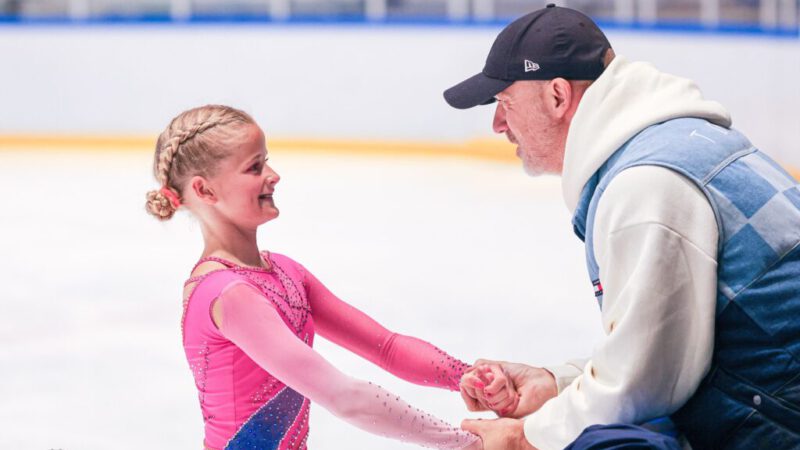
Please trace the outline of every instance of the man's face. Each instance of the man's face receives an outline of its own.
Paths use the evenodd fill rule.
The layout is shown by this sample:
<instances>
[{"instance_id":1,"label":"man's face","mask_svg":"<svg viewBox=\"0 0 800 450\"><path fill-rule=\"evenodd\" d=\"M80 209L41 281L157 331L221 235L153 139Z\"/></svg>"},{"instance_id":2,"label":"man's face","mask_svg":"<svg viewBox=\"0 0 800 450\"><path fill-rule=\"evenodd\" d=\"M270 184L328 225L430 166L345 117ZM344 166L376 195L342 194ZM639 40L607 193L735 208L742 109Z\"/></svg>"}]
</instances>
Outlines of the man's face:
<instances>
[{"instance_id":1,"label":"man's face","mask_svg":"<svg viewBox=\"0 0 800 450\"><path fill-rule=\"evenodd\" d=\"M547 102L553 100L547 96L548 81L517 81L495 96L497 103L492 129L497 133L504 133L509 141L517 145L517 156L522 160L525 171L532 176L544 174L560 174L562 170L567 125L553 117Z\"/></svg>"}]
</instances>

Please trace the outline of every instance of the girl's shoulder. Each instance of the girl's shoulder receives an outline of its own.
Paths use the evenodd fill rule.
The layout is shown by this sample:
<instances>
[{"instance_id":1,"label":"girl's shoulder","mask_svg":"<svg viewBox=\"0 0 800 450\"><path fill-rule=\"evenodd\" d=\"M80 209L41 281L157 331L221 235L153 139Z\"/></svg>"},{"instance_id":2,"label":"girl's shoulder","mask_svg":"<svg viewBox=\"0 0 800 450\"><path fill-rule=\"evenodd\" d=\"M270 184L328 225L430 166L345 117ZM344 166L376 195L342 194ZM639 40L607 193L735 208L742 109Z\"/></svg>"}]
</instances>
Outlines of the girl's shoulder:
<instances>
[{"instance_id":1,"label":"girl's shoulder","mask_svg":"<svg viewBox=\"0 0 800 450\"><path fill-rule=\"evenodd\" d=\"M214 259L202 259L193 268L189 278L186 283L187 284L193 281L198 281L202 278L214 272L228 269L231 267L222 262Z\"/></svg>"},{"instance_id":2,"label":"girl's shoulder","mask_svg":"<svg viewBox=\"0 0 800 450\"><path fill-rule=\"evenodd\" d=\"M233 284L243 282L257 286L249 277L233 268L225 267L212 267L206 272L197 274L185 282L185 303L191 299L202 298L206 300L212 300L219 296L227 287Z\"/></svg>"},{"instance_id":3,"label":"girl's shoulder","mask_svg":"<svg viewBox=\"0 0 800 450\"><path fill-rule=\"evenodd\" d=\"M196 263L191 272L190 278L184 282L184 306L191 300L195 302L199 301L203 303L211 301L217 297L230 285L241 282L257 286L246 274L248 274L247 268L242 267L226 259L211 256L202 258Z\"/></svg>"},{"instance_id":4,"label":"girl's shoulder","mask_svg":"<svg viewBox=\"0 0 800 450\"><path fill-rule=\"evenodd\" d=\"M235 285L245 283L258 289L257 285L244 274L223 264L217 266L204 263L205 268L199 266L192 272L193 277L187 280L184 288L183 311L181 323L184 334L184 342L190 336L200 336L205 339L222 339L217 327L212 318L212 308L216 300L229 288Z\"/></svg>"}]
</instances>

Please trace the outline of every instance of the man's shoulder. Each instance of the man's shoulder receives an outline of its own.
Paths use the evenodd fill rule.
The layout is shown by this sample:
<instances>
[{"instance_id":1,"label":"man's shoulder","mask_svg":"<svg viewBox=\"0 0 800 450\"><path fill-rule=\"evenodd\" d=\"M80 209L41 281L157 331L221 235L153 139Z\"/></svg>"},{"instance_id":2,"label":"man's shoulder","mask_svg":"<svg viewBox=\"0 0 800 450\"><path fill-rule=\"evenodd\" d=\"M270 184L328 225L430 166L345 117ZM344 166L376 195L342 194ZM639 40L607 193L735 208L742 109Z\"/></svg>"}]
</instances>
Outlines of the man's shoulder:
<instances>
[{"instance_id":1,"label":"man's shoulder","mask_svg":"<svg viewBox=\"0 0 800 450\"><path fill-rule=\"evenodd\" d=\"M664 227L692 241L702 241L705 248L708 237L717 233L717 224L711 204L705 195L695 183L687 177L667 167L645 165L628 168L620 172L608 185L598 205L596 221L598 226L606 233L610 233L633 226L644 225Z\"/></svg>"},{"instance_id":2,"label":"man's shoulder","mask_svg":"<svg viewBox=\"0 0 800 450\"><path fill-rule=\"evenodd\" d=\"M629 167L621 171L609 181L602 198L618 198L634 205L641 203L653 203L658 199L663 201L672 198L684 196L688 194L692 197L701 196L705 199L705 196L696 184L688 177L675 170L659 165L649 165L645 164Z\"/></svg>"}]
</instances>

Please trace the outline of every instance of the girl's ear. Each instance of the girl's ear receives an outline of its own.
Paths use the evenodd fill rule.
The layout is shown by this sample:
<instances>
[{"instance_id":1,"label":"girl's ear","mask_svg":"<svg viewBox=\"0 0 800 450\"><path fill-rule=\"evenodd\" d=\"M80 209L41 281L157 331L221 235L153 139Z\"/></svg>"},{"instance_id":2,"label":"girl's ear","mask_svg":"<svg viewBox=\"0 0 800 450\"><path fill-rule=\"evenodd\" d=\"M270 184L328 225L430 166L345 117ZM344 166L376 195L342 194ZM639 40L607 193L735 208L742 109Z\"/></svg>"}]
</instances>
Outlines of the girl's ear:
<instances>
[{"instance_id":1,"label":"girl's ear","mask_svg":"<svg viewBox=\"0 0 800 450\"><path fill-rule=\"evenodd\" d=\"M201 201L207 204L215 204L217 201L217 197L214 190L208 181L204 178L200 176L194 176L190 181L189 187L191 192Z\"/></svg>"}]
</instances>

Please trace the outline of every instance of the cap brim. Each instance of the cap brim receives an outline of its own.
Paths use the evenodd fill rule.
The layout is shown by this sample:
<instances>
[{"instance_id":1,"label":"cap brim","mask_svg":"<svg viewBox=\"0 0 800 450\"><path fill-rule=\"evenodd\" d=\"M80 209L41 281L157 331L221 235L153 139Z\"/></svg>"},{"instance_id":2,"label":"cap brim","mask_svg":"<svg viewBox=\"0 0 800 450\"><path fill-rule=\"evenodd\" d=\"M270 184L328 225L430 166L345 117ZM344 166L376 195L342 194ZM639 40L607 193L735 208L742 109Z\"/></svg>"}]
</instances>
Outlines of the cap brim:
<instances>
[{"instance_id":1,"label":"cap brim","mask_svg":"<svg viewBox=\"0 0 800 450\"><path fill-rule=\"evenodd\" d=\"M479 105L489 104L495 101L494 96L515 82L513 81L492 78L480 73L444 91L444 97L448 104L453 107L459 109L467 109Z\"/></svg>"}]
</instances>

